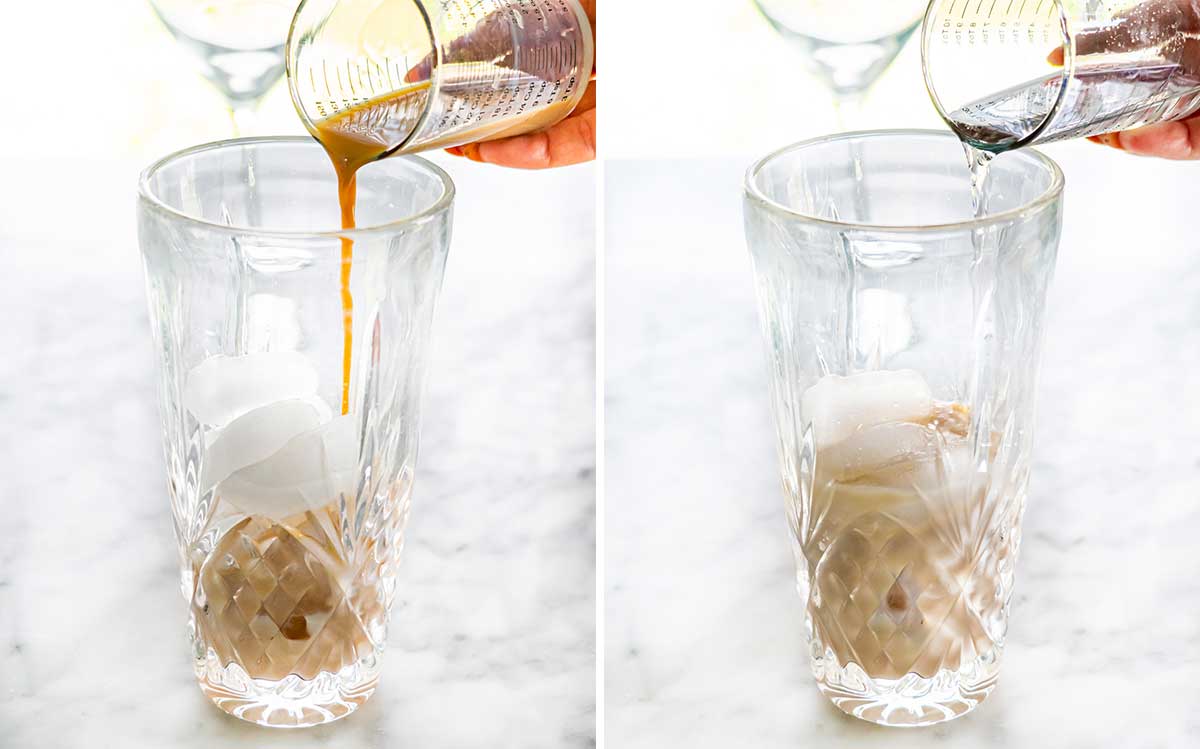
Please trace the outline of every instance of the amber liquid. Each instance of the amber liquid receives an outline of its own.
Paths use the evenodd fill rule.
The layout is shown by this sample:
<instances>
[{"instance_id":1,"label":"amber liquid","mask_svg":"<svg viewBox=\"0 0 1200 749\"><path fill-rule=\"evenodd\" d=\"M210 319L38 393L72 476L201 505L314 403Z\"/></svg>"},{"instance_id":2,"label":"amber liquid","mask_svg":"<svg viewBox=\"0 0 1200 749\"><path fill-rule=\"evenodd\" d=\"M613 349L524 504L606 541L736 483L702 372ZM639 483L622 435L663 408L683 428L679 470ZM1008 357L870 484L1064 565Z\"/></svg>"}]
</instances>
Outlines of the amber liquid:
<instances>
[{"instance_id":1,"label":"amber liquid","mask_svg":"<svg viewBox=\"0 0 1200 749\"><path fill-rule=\"evenodd\" d=\"M370 101L317 123L315 135L330 157L337 176L339 205L342 229L355 229L356 176L359 169L384 155L388 150L388 145L381 141L372 126L394 115L396 111L422 105L430 84L424 83L379 99ZM353 256L353 240L344 236L341 241L340 295L343 314L343 339L342 415L349 413L349 394L352 359L353 329L353 298L350 285Z\"/></svg>"},{"instance_id":2,"label":"amber liquid","mask_svg":"<svg viewBox=\"0 0 1200 749\"><path fill-rule=\"evenodd\" d=\"M997 587L991 576L976 574L980 566L961 539L970 517L980 511L987 489L966 471L971 462L969 409L959 404L941 404L938 417L923 427L937 450L914 459L903 458L878 466L847 465L847 455L832 456L829 447L817 455L811 502L812 533L800 543L810 571L809 617L822 652L832 653L840 667L855 663L872 679L900 679L910 674L933 680L941 670L955 672L996 648L983 621Z\"/></svg>"}]
</instances>

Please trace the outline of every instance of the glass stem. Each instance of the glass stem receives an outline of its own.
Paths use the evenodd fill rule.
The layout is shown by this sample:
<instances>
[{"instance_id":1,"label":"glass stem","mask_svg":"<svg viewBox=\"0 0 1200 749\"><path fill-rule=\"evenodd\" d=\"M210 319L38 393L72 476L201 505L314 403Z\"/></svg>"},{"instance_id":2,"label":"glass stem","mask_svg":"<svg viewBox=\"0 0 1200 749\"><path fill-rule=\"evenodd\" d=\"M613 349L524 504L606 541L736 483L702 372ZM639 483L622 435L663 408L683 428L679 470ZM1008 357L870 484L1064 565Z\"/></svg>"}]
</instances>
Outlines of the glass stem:
<instances>
[{"instance_id":1,"label":"glass stem","mask_svg":"<svg viewBox=\"0 0 1200 749\"><path fill-rule=\"evenodd\" d=\"M229 101L229 111L233 127L233 137L243 137L252 135L256 132L258 99L246 101Z\"/></svg>"},{"instance_id":2,"label":"glass stem","mask_svg":"<svg viewBox=\"0 0 1200 749\"><path fill-rule=\"evenodd\" d=\"M834 96L834 108L839 130L845 132L863 128L863 106L866 95L865 89L858 91L848 91L836 92Z\"/></svg>"}]
</instances>

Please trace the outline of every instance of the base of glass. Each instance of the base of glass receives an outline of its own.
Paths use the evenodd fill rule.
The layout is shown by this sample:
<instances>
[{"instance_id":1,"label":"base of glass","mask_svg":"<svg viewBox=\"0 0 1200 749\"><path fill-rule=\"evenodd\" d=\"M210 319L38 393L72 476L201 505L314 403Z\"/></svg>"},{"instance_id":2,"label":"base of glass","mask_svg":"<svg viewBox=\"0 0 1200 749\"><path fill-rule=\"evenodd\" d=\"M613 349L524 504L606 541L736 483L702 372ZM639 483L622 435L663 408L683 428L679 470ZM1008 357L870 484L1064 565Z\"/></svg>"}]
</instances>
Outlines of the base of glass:
<instances>
[{"instance_id":1,"label":"base of glass","mask_svg":"<svg viewBox=\"0 0 1200 749\"><path fill-rule=\"evenodd\" d=\"M322 672L310 680L290 675L281 680L253 679L237 664L222 666L211 649L205 659L195 662L196 672L200 688L218 708L237 718L266 727L287 728L302 728L330 723L350 715L370 698L378 685L380 660L376 654L371 654L336 673Z\"/></svg>"},{"instance_id":2,"label":"base of glass","mask_svg":"<svg viewBox=\"0 0 1200 749\"><path fill-rule=\"evenodd\" d=\"M900 727L917 727L934 725L956 719L974 710L990 695L996 685L997 673L992 669L986 669L981 679L977 667L969 672L941 670L932 679L911 674L899 679L872 679L855 663L842 667L834 663L819 663L814 660L814 672L819 689L842 711L854 717L883 726Z\"/></svg>"}]
</instances>

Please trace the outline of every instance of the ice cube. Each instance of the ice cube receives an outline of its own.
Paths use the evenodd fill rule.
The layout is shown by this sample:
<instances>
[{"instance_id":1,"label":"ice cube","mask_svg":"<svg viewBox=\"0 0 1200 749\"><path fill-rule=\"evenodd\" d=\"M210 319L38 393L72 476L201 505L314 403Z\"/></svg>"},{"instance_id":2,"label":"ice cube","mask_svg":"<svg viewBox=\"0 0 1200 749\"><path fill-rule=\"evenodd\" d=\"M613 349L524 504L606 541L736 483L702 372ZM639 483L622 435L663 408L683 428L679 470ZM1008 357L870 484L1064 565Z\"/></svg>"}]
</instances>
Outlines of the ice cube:
<instances>
[{"instance_id":1,"label":"ice cube","mask_svg":"<svg viewBox=\"0 0 1200 749\"><path fill-rule=\"evenodd\" d=\"M296 352L264 352L234 357L219 355L208 358L188 373L183 395L183 404L201 423L212 426L222 426L253 410L278 401L314 398L317 392L319 381L318 372L304 355Z\"/></svg>"},{"instance_id":2,"label":"ice cube","mask_svg":"<svg viewBox=\"0 0 1200 749\"><path fill-rule=\"evenodd\" d=\"M898 459L886 467L874 467L870 473L819 485L814 495L813 516L821 518L821 526L831 532L849 526L856 518L882 512L915 533L926 534L934 527L951 527L972 512L987 486L987 475L976 476L971 460L971 448L965 440L952 440L911 461ZM833 469L823 455L818 454L818 478L822 480ZM918 425L905 425L905 432L923 428ZM930 427L924 427L936 441L939 437Z\"/></svg>"},{"instance_id":3,"label":"ice cube","mask_svg":"<svg viewBox=\"0 0 1200 749\"><path fill-rule=\"evenodd\" d=\"M911 487L928 498L939 500L944 504L964 502L972 497L972 490L977 490L986 485L986 475L976 480L971 447L965 440L953 440L946 443L932 459L922 461L913 467L909 480Z\"/></svg>"},{"instance_id":4,"label":"ice cube","mask_svg":"<svg viewBox=\"0 0 1200 749\"><path fill-rule=\"evenodd\" d=\"M328 407L319 401L321 408L307 400L286 400L257 408L237 417L224 428L215 432L216 436L206 452L201 484L205 491L238 470L266 459L278 451L293 438L318 428L329 418Z\"/></svg>"},{"instance_id":5,"label":"ice cube","mask_svg":"<svg viewBox=\"0 0 1200 749\"><path fill-rule=\"evenodd\" d=\"M219 483L217 491L222 501L244 514L261 516L280 521L312 509L324 507L342 495L352 495L356 487L358 455L357 423L352 414L339 417L316 429L294 437L275 453L261 461L238 470Z\"/></svg>"},{"instance_id":6,"label":"ice cube","mask_svg":"<svg viewBox=\"0 0 1200 749\"><path fill-rule=\"evenodd\" d=\"M972 449L965 440L953 438L941 442L931 453L906 465L899 465L893 470L881 472L871 477L871 481L883 486L913 491L930 498L946 499L965 498L969 492L975 470L972 460Z\"/></svg>"},{"instance_id":7,"label":"ice cube","mask_svg":"<svg viewBox=\"0 0 1200 749\"><path fill-rule=\"evenodd\" d=\"M812 425L818 450L848 439L861 429L892 422L928 422L933 414L933 400L931 390L922 376L913 370L878 370L846 376L830 375L823 378L805 392L802 398L803 417Z\"/></svg>"},{"instance_id":8,"label":"ice cube","mask_svg":"<svg viewBox=\"0 0 1200 749\"><path fill-rule=\"evenodd\" d=\"M935 429L924 425L905 422L879 424L859 429L847 438L817 452L816 472L826 480L842 482L854 481L867 476L876 476L898 467L904 470L916 463L935 460L940 439Z\"/></svg>"}]
</instances>

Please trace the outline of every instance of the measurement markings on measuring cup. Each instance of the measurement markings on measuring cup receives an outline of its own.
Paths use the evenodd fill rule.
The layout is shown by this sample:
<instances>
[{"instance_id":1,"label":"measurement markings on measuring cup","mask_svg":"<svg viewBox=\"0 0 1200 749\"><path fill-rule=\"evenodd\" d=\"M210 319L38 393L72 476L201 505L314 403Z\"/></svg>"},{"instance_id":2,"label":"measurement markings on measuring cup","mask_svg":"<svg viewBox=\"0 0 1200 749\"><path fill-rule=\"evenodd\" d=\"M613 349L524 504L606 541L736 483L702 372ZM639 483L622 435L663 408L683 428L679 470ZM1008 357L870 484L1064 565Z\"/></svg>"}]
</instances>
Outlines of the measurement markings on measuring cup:
<instances>
[{"instance_id":1,"label":"measurement markings on measuring cup","mask_svg":"<svg viewBox=\"0 0 1200 749\"><path fill-rule=\"evenodd\" d=\"M1056 8L1053 0L1041 0L1029 11L1029 0L1022 0L1014 17L1013 8L1018 0L1008 0L1007 6L998 5L1002 0L992 0L986 12L982 9L989 0L978 0L975 9L971 9L971 0L965 0L962 8L956 11L958 0L950 0L942 28L942 41L949 43L952 30L955 43L973 45L977 42L988 44L996 37L1001 42L1020 41L1022 26L1025 26L1026 35L1030 43L1050 42ZM1004 9L998 16L997 11L1000 7ZM1010 24L1007 18L1015 18Z\"/></svg>"},{"instance_id":2,"label":"measurement markings on measuring cup","mask_svg":"<svg viewBox=\"0 0 1200 749\"><path fill-rule=\"evenodd\" d=\"M335 77L337 81L339 93L343 95L346 87L342 81L341 70L340 68L335 68Z\"/></svg>"},{"instance_id":3,"label":"measurement markings on measuring cup","mask_svg":"<svg viewBox=\"0 0 1200 749\"><path fill-rule=\"evenodd\" d=\"M353 97L357 97L357 92L354 86L353 79L353 75L351 71L351 62L348 58L346 62L347 82ZM339 76L339 82L340 80L340 74Z\"/></svg>"},{"instance_id":4,"label":"measurement markings on measuring cup","mask_svg":"<svg viewBox=\"0 0 1200 749\"><path fill-rule=\"evenodd\" d=\"M377 90L375 83L377 79L381 88L384 80L381 73L381 69L378 63L368 63L367 74L369 84L372 94L375 94ZM374 66L375 77L372 78L370 65Z\"/></svg>"}]
</instances>

